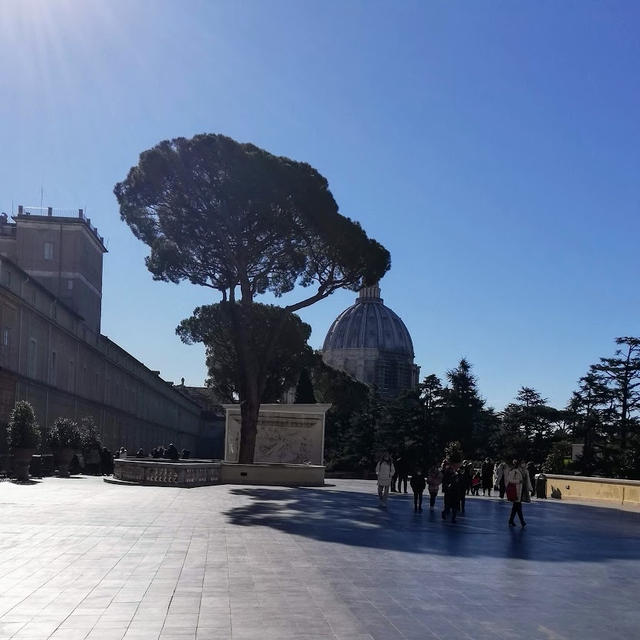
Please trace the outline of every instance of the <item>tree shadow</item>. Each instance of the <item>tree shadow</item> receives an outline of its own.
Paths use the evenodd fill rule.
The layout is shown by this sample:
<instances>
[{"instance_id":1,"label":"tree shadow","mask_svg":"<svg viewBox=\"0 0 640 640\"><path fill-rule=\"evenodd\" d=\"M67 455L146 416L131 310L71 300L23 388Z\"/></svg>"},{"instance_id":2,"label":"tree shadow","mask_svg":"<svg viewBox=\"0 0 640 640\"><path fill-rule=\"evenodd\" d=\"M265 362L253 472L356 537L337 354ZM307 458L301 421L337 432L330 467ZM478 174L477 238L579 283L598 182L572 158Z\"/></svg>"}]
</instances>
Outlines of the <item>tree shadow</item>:
<instances>
[{"instance_id":1,"label":"tree shadow","mask_svg":"<svg viewBox=\"0 0 640 640\"><path fill-rule=\"evenodd\" d=\"M230 489L230 494L248 499L247 503L224 512L230 523L242 526L264 526L288 533L326 542L388 550L469 557L487 556L551 562L571 561L596 562L618 559L640 559L640 513L542 500L523 505L527 528L512 528L507 525L511 506L509 502L479 497L466 497L466 515L460 515L455 524L441 519L442 497L438 498L435 509L431 512L427 495L423 513L414 514L412 494L392 494L387 509L379 508L375 483L371 483L371 493L325 488L239 487Z\"/></svg>"}]
</instances>

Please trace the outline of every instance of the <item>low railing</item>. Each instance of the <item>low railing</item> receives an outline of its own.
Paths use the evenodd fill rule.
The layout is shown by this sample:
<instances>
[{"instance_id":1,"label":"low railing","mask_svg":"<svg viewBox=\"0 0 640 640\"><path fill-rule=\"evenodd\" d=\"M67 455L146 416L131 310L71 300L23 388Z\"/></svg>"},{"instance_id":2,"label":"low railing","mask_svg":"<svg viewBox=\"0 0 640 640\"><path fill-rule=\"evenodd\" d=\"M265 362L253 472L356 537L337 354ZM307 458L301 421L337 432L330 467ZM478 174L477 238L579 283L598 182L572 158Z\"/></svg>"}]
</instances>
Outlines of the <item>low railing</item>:
<instances>
[{"instance_id":1,"label":"low railing","mask_svg":"<svg viewBox=\"0 0 640 640\"><path fill-rule=\"evenodd\" d=\"M547 495L559 498L597 500L629 505L640 505L640 481L610 478L547 474ZM554 490L556 495L551 495Z\"/></svg>"},{"instance_id":2,"label":"low railing","mask_svg":"<svg viewBox=\"0 0 640 640\"><path fill-rule=\"evenodd\" d=\"M133 458L114 460L114 479L122 481L145 485L185 487L205 486L219 484L220 480L220 462L190 459L176 461L164 460L149 460Z\"/></svg>"}]
</instances>

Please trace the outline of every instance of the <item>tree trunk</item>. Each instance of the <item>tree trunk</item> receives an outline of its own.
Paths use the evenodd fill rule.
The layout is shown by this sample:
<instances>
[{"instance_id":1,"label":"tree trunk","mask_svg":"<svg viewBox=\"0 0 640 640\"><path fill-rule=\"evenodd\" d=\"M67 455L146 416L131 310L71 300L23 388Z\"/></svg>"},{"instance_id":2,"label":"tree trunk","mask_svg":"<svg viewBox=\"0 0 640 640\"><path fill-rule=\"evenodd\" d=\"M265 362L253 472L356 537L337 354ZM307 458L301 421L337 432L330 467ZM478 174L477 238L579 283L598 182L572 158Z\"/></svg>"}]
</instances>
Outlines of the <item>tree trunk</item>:
<instances>
[{"instance_id":1,"label":"tree trunk","mask_svg":"<svg viewBox=\"0 0 640 640\"><path fill-rule=\"evenodd\" d=\"M243 379L240 391L241 409L241 437L239 455L239 463L250 464L254 462L258 418L261 400L263 396L266 379L264 368L264 362L257 362L255 356L248 347L249 342L245 324L238 324L238 334L237 349L243 363ZM263 359L268 362L273 351L276 341L284 326L284 318L273 331ZM251 303L243 303L245 307L242 312L248 312ZM242 316L236 316L236 320L243 323ZM243 296L248 295L243 291Z\"/></svg>"},{"instance_id":2,"label":"tree trunk","mask_svg":"<svg viewBox=\"0 0 640 640\"><path fill-rule=\"evenodd\" d=\"M239 388L241 421L240 442L238 462L242 464L251 464L254 460L255 445L257 432L257 425L261 398L258 382L258 366L249 345L246 314L250 312L250 302L237 305L233 295L231 295L230 310L235 330L234 335L236 350L240 361L241 377Z\"/></svg>"},{"instance_id":3,"label":"tree trunk","mask_svg":"<svg viewBox=\"0 0 640 640\"><path fill-rule=\"evenodd\" d=\"M249 384L246 388L246 392L241 403L241 424L240 445L238 462L242 464L250 464L254 462L255 447L257 432L257 427L260 404L259 394L257 392L257 385L253 384Z\"/></svg>"}]
</instances>

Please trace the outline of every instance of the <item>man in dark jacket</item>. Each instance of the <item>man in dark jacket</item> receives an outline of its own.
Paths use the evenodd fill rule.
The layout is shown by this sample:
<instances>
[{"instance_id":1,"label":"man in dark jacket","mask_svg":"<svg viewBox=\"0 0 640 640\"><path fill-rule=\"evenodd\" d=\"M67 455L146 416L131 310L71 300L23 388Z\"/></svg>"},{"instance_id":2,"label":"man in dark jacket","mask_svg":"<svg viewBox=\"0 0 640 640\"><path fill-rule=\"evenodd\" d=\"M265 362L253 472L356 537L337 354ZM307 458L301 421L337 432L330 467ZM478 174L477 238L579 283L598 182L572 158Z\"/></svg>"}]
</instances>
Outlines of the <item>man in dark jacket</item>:
<instances>
[{"instance_id":1,"label":"man in dark jacket","mask_svg":"<svg viewBox=\"0 0 640 640\"><path fill-rule=\"evenodd\" d=\"M442 519L446 520L451 510L452 513L452 522L456 522L456 515L459 507L460 499L459 484L457 474L451 467L447 461L444 461L442 469L443 476L442 487L444 498L444 509L442 512Z\"/></svg>"},{"instance_id":2,"label":"man in dark jacket","mask_svg":"<svg viewBox=\"0 0 640 640\"><path fill-rule=\"evenodd\" d=\"M414 496L414 512L422 512L422 499L426 484L426 479L422 470L419 467L411 477L410 483Z\"/></svg>"},{"instance_id":3,"label":"man in dark jacket","mask_svg":"<svg viewBox=\"0 0 640 640\"><path fill-rule=\"evenodd\" d=\"M489 458L486 458L481 467L481 473L483 496L484 496L488 490L488 496L491 497L491 490L493 486L493 474L494 468L493 463L490 462Z\"/></svg>"}]
</instances>

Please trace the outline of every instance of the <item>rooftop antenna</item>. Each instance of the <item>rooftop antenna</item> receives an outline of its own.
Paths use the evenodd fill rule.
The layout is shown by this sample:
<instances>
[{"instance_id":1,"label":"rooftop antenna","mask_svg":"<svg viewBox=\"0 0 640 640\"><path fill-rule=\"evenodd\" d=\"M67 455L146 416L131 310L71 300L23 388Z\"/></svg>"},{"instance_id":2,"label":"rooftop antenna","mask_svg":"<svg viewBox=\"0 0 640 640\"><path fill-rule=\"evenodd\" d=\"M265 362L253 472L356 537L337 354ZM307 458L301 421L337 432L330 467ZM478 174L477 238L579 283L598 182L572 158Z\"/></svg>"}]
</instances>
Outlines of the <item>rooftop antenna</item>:
<instances>
[{"instance_id":1,"label":"rooftop antenna","mask_svg":"<svg viewBox=\"0 0 640 640\"><path fill-rule=\"evenodd\" d=\"M40 210L42 213L43 205L43 186L41 183L41 195L40 206Z\"/></svg>"}]
</instances>

